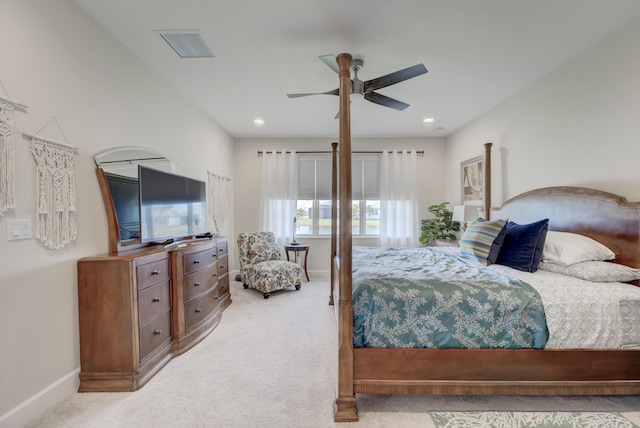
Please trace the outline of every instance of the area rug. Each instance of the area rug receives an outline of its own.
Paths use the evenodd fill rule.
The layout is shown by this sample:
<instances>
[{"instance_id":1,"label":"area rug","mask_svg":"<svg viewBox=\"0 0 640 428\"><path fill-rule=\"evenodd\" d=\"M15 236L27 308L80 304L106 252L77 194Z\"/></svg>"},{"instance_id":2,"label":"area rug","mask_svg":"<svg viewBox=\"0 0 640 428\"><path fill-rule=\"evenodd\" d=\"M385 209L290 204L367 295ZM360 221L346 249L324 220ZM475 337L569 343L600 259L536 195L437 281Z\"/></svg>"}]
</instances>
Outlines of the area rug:
<instances>
[{"instance_id":1,"label":"area rug","mask_svg":"<svg viewBox=\"0 0 640 428\"><path fill-rule=\"evenodd\" d=\"M613 412L529 412L517 411L513 412L503 411L485 411L457 412L444 411L440 412L429 412L438 428L531 428L535 427L554 428L639 428L620 414Z\"/></svg>"}]
</instances>

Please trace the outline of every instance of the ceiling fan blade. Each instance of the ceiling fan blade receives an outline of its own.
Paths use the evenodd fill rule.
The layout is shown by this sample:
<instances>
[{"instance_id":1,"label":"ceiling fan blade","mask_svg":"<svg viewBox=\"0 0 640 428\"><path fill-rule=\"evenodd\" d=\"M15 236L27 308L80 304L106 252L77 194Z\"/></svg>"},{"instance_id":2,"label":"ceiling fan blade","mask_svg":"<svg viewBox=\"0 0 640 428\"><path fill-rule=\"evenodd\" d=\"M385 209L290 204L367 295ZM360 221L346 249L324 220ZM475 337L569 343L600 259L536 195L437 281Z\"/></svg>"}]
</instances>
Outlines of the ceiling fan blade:
<instances>
[{"instance_id":1,"label":"ceiling fan blade","mask_svg":"<svg viewBox=\"0 0 640 428\"><path fill-rule=\"evenodd\" d=\"M405 103L383 95L374 92L364 93L364 98L369 101L383 106L392 108L398 110L402 110L406 109L410 105Z\"/></svg>"},{"instance_id":2,"label":"ceiling fan blade","mask_svg":"<svg viewBox=\"0 0 640 428\"><path fill-rule=\"evenodd\" d=\"M335 88L337 89L320 93L306 93L288 94L286 95L290 98L303 97L313 95L339 95L339 88Z\"/></svg>"},{"instance_id":3,"label":"ceiling fan blade","mask_svg":"<svg viewBox=\"0 0 640 428\"><path fill-rule=\"evenodd\" d=\"M339 67L338 67L335 55L331 54L327 55L323 55L318 57L327 65L337 73L339 73Z\"/></svg>"},{"instance_id":4,"label":"ceiling fan blade","mask_svg":"<svg viewBox=\"0 0 640 428\"><path fill-rule=\"evenodd\" d=\"M427 73L426 67L422 64L418 64L411 67L406 68L387 75L372 79L364 82L364 92L367 93L392 85L417 76Z\"/></svg>"}]
</instances>

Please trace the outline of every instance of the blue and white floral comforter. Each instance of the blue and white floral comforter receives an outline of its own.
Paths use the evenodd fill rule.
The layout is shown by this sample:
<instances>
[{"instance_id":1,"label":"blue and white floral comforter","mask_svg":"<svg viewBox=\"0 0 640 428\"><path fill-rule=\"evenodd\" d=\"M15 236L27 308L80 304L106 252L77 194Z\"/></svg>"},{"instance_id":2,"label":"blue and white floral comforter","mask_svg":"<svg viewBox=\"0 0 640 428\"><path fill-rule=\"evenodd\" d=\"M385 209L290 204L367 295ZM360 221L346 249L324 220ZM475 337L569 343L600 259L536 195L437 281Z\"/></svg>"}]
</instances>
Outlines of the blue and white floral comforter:
<instances>
[{"instance_id":1,"label":"blue and white floral comforter","mask_svg":"<svg viewBox=\"0 0 640 428\"><path fill-rule=\"evenodd\" d=\"M384 348L543 348L549 337L541 298L535 289L521 280L497 273L485 267L473 264L458 256L435 248L399 248L353 247L353 260L354 346Z\"/></svg>"}]
</instances>

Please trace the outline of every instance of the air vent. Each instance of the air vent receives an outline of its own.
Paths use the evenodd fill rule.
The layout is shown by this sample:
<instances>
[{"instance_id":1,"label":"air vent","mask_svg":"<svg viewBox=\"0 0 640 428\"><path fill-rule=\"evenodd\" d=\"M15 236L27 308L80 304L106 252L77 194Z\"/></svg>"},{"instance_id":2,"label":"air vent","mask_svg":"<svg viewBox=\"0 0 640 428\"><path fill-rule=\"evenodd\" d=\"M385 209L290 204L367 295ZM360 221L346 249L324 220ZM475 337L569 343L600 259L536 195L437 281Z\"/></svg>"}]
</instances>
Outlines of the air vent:
<instances>
[{"instance_id":1,"label":"air vent","mask_svg":"<svg viewBox=\"0 0 640 428\"><path fill-rule=\"evenodd\" d=\"M181 58L214 58L214 55L200 34L196 32L160 32L160 35Z\"/></svg>"}]
</instances>

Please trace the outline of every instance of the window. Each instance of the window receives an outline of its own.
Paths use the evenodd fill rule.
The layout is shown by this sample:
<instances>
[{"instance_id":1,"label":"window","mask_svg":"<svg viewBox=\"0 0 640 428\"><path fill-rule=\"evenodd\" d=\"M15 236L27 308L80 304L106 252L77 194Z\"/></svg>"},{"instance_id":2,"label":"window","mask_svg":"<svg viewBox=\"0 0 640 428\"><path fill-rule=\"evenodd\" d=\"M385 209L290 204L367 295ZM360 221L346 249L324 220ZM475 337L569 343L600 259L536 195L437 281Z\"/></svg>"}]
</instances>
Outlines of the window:
<instances>
[{"instance_id":1,"label":"window","mask_svg":"<svg viewBox=\"0 0 640 428\"><path fill-rule=\"evenodd\" d=\"M353 235L373 235L378 236L380 233L380 161L380 155L376 154L354 154L352 160L352 185L353 211L353 218L352 231Z\"/></svg>"},{"instance_id":2,"label":"window","mask_svg":"<svg viewBox=\"0 0 640 428\"><path fill-rule=\"evenodd\" d=\"M331 232L331 154L299 154L299 179L297 209L297 235L329 236ZM380 185L379 180L380 156L376 154L354 154L352 160L352 205L353 209L352 220L352 234L360 236L380 236Z\"/></svg>"}]
</instances>

